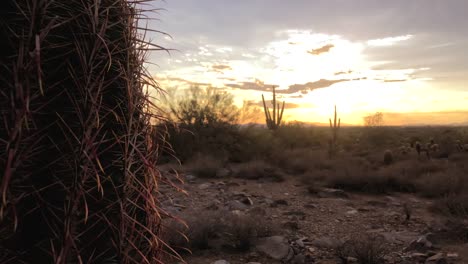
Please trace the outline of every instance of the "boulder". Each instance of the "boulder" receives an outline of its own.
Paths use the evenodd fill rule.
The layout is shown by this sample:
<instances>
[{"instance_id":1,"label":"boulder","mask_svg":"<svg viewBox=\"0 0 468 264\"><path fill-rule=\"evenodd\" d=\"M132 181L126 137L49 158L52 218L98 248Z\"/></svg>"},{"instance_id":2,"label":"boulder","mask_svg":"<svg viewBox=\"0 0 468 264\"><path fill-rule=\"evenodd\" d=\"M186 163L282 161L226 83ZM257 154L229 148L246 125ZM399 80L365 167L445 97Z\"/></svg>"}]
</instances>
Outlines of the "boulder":
<instances>
[{"instance_id":1,"label":"boulder","mask_svg":"<svg viewBox=\"0 0 468 264\"><path fill-rule=\"evenodd\" d=\"M337 239L330 237L324 237L320 238L312 240L310 244L318 248L328 248L333 249L338 247L343 244L343 242Z\"/></svg>"},{"instance_id":2,"label":"boulder","mask_svg":"<svg viewBox=\"0 0 468 264\"><path fill-rule=\"evenodd\" d=\"M425 264L447 264L448 262L446 258L445 254L441 253L439 253L432 256L427 259L426 258Z\"/></svg>"},{"instance_id":3,"label":"boulder","mask_svg":"<svg viewBox=\"0 0 468 264\"><path fill-rule=\"evenodd\" d=\"M212 264L230 264L228 261L224 260L218 260L216 261L210 263Z\"/></svg>"},{"instance_id":4,"label":"boulder","mask_svg":"<svg viewBox=\"0 0 468 264\"><path fill-rule=\"evenodd\" d=\"M286 238L282 236L271 236L273 237L260 238L257 242L256 247L257 251L258 251L264 254L273 259L277 260L281 260L287 258L290 253L290 251L292 251Z\"/></svg>"},{"instance_id":5,"label":"boulder","mask_svg":"<svg viewBox=\"0 0 468 264\"><path fill-rule=\"evenodd\" d=\"M320 198L349 198L349 195L344 191L339 189L327 188L323 188L325 189L321 189L317 194Z\"/></svg>"}]
</instances>

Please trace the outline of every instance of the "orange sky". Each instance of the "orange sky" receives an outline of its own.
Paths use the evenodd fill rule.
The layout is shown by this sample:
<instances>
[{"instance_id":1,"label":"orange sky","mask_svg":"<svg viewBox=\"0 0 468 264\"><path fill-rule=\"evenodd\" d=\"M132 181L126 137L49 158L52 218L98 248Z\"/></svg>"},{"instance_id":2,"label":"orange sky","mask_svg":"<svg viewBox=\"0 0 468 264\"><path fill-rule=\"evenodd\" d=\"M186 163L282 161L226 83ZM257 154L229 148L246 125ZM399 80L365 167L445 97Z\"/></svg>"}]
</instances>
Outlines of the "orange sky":
<instances>
[{"instance_id":1,"label":"orange sky","mask_svg":"<svg viewBox=\"0 0 468 264\"><path fill-rule=\"evenodd\" d=\"M430 0L403 1L399 0L386 3L367 0L357 0L361 5L337 0L323 1L294 1L294 5L282 1L270 0L266 6L264 0L241 1L222 4L213 0L207 0L198 6L187 0L171 0L161 6L169 10L161 15L162 23L154 25L171 34L172 38L155 36L154 41L178 50L170 55L158 54L151 57L159 66L151 68L163 88L176 86L182 89L191 85L210 85L228 90L235 95L238 103L248 100L258 103L263 92L269 99L269 90L272 85L276 85L282 98L297 107L285 110L286 119L308 122L326 122L336 104L343 121L349 124L362 124L362 116L379 111L386 113L386 124L435 124L468 123L468 86L468 56L465 50L468 43L468 19L460 9L468 10L468 2L454 0L449 2ZM282 16L274 16L280 9Z\"/></svg>"}]
</instances>

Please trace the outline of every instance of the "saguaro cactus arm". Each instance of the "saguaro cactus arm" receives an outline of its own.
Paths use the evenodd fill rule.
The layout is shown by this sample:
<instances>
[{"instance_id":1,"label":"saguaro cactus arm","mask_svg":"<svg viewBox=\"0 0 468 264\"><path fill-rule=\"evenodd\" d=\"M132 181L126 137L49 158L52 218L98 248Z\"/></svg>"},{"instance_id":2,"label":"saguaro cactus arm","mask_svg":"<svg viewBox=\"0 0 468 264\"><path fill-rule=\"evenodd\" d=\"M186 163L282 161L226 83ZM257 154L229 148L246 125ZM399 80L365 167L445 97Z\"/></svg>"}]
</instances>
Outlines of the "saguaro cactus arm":
<instances>
[{"instance_id":1,"label":"saguaro cactus arm","mask_svg":"<svg viewBox=\"0 0 468 264\"><path fill-rule=\"evenodd\" d=\"M285 103L283 100L281 110L280 109L280 105L276 100L276 93L275 86L273 86L272 114L270 111L269 107L266 104L263 93L262 95L262 99L265 115L266 120L266 124L268 128L274 130L278 128L281 124L282 119L285 105Z\"/></svg>"}]
</instances>

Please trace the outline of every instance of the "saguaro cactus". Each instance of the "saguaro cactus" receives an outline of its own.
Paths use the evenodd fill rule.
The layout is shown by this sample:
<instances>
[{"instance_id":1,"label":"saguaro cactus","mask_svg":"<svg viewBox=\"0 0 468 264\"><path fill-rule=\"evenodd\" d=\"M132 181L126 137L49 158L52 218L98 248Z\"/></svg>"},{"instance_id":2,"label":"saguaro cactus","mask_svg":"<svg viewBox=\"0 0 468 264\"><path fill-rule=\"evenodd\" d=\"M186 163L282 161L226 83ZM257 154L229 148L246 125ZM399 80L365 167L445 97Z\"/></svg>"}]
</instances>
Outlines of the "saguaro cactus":
<instances>
[{"instance_id":1,"label":"saguaro cactus","mask_svg":"<svg viewBox=\"0 0 468 264\"><path fill-rule=\"evenodd\" d=\"M340 118L338 120L337 116L337 109L335 104L334 109L334 114L333 123L331 118L329 118L329 122L331 134L331 137L329 143L329 152L331 155L335 154L337 150L338 132L340 128L340 124L341 120Z\"/></svg>"},{"instance_id":2,"label":"saguaro cactus","mask_svg":"<svg viewBox=\"0 0 468 264\"><path fill-rule=\"evenodd\" d=\"M273 92L272 90L273 95L272 106L272 113L270 113L270 109L269 108L266 104L263 93L262 96L262 100L263 104L267 127L271 130L276 130L281 124L282 119L284 110L285 103L283 100L282 104L281 109L280 111L280 104L276 102L276 95L275 86L273 86Z\"/></svg>"},{"instance_id":3,"label":"saguaro cactus","mask_svg":"<svg viewBox=\"0 0 468 264\"><path fill-rule=\"evenodd\" d=\"M43 0L1 0L0 5L0 253L0 263L53 263L57 264L76 263L159 263L161 243L159 239L160 217L156 198L159 174L155 166L157 148L153 139L152 114L147 110L152 106L145 90L151 86L157 88L143 65L147 49L159 49L142 38L144 25L139 25L138 19L144 17L138 7L148 0L71 0L65 1Z\"/></svg>"}]
</instances>

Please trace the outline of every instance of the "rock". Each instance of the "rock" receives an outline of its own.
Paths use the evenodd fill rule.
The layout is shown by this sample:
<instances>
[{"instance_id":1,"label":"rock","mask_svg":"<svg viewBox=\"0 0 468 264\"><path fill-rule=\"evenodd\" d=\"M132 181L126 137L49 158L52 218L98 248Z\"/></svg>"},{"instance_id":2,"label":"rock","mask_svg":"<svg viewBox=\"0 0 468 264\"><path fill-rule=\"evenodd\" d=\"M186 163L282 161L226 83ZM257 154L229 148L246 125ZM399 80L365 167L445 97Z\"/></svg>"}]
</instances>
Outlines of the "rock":
<instances>
[{"instance_id":1,"label":"rock","mask_svg":"<svg viewBox=\"0 0 468 264\"><path fill-rule=\"evenodd\" d=\"M218 260L211 263L212 264L230 264L228 261L224 260Z\"/></svg>"},{"instance_id":2,"label":"rock","mask_svg":"<svg viewBox=\"0 0 468 264\"><path fill-rule=\"evenodd\" d=\"M319 248L329 248L333 249L339 247L342 243L343 242L339 240L331 237L323 237L321 238L315 239L311 241L311 245L312 245Z\"/></svg>"},{"instance_id":3,"label":"rock","mask_svg":"<svg viewBox=\"0 0 468 264\"><path fill-rule=\"evenodd\" d=\"M348 217L349 216L358 214L358 210L352 209L354 210L350 210L345 213Z\"/></svg>"},{"instance_id":4,"label":"rock","mask_svg":"<svg viewBox=\"0 0 468 264\"><path fill-rule=\"evenodd\" d=\"M452 259L452 260L457 259L459 258L459 254L458 253L450 252L448 253L447 254L447 258Z\"/></svg>"},{"instance_id":5,"label":"rock","mask_svg":"<svg viewBox=\"0 0 468 264\"><path fill-rule=\"evenodd\" d=\"M293 230L299 230L299 226L298 222L294 221L288 221L284 223L283 222L283 226L286 228Z\"/></svg>"},{"instance_id":6,"label":"rock","mask_svg":"<svg viewBox=\"0 0 468 264\"><path fill-rule=\"evenodd\" d=\"M289 204L286 200L282 199L278 199L280 200L276 200L272 202L270 206L272 207L276 207L281 205L284 206L288 206Z\"/></svg>"},{"instance_id":7,"label":"rock","mask_svg":"<svg viewBox=\"0 0 468 264\"><path fill-rule=\"evenodd\" d=\"M425 261L428 257L428 255L427 254L415 252L416 253L411 253L409 256L409 258L412 258L410 259L417 263L421 263Z\"/></svg>"},{"instance_id":8,"label":"rock","mask_svg":"<svg viewBox=\"0 0 468 264\"><path fill-rule=\"evenodd\" d=\"M295 218L297 218L301 220L305 220L306 216L306 215L307 214L302 211L287 211L289 212L284 212L283 215L291 217L290 219Z\"/></svg>"},{"instance_id":9,"label":"rock","mask_svg":"<svg viewBox=\"0 0 468 264\"><path fill-rule=\"evenodd\" d=\"M259 262L249 262L246 264L262 264Z\"/></svg>"},{"instance_id":10,"label":"rock","mask_svg":"<svg viewBox=\"0 0 468 264\"><path fill-rule=\"evenodd\" d=\"M439 253L435 255L426 259L425 264L447 264L448 262L444 254L443 253Z\"/></svg>"},{"instance_id":11,"label":"rock","mask_svg":"<svg viewBox=\"0 0 468 264\"><path fill-rule=\"evenodd\" d=\"M396 231L398 232L393 231L394 232L377 232L375 233L379 233L384 237L387 242L394 244L398 244L402 245L404 244L408 244L415 240L422 235L419 233L407 231Z\"/></svg>"},{"instance_id":12,"label":"rock","mask_svg":"<svg viewBox=\"0 0 468 264\"><path fill-rule=\"evenodd\" d=\"M240 201L235 200L227 203L229 210L233 211L238 210L240 211L248 209L248 206Z\"/></svg>"},{"instance_id":13,"label":"rock","mask_svg":"<svg viewBox=\"0 0 468 264\"><path fill-rule=\"evenodd\" d=\"M433 248L433 244L427 238L427 236L420 236L420 237L410 243L410 245L404 250L407 251L412 251L423 252L423 253Z\"/></svg>"},{"instance_id":14,"label":"rock","mask_svg":"<svg viewBox=\"0 0 468 264\"><path fill-rule=\"evenodd\" d=\"M368 205L376 207L387 207L388 205L388 203L381 201L371 200L367 202Z\"/></svg>"},{"instance_id":15,"label":"rock","mask_svg":"<svg viewBox=\"0 0 468 264\"><path fill-rule=\"evenodd\" d=\"M304 264L306 261L306 256L302 254L298 254L294 256L291 262L293 264Z\"/></svg>"},{"instance_id":16,"label":"rock","mask_svg":"<svg viewBox=\"0 0 468 264\"><path fill-rule=\"evenodd\" d=\"M199 184L198 187L200 190L204 190L208 189L212 186L211 183L202 183L204 184Z\"/></svg>"},{"instance_id":17,"label":"rock","mask_svg":"<svg viewBox=\"0 0 468 264\"><path fill-rule=\"evenodd\" d=\"M349 195L344 191L339 189L325 188L321 190L316 194L321 198L349 198Z\"/></svg>"},{"instance_id":18,"label":"rock","mask_svg":"<svg viewBox=\"0 0 468 264\"><path fill-rule=\"evenodd\" d=\"M315 204L306 204L302 207L309 209L316 209L319 207Z\"/></svg>"},{"instance_id":19,"label":"rock","mask_svg":"<svg viewBox=\"0 0 468 264\"><path fill-rule=\"evenodd\" d=\"M231 172L229 169L223 168L221 168L216 171L216 177L219 178L225 178L229 176L230 176Z\"/></svg>"},{"instance_id":20,"label":"rock","mask_svg":"<svg viewBox=\"0 0 468 264\"><path fill-rule=\"evenodd\" d=\"M185 174L185 178L188 182L192 182L196 180L197 178L197 177L191 174L187 174L186 176Z\"/></svg>"},{"instance_id":21,"label":"rock","mask_svg":"<svg viewBox=\"0 0 468 264\"><path fill-rule=\"evenodd\" d=\"M249 206L252 206L254 204L251 198L250 197L246 197L242 199L241 202Z\"/></svg>"},{"instance_id":22,"label":"rock","mask_svg":"<svg viewBox=\"0 0 468 264\"><path fill-rule=\"evenodd\" d=\"M257 241L256 248L258 251L276 260L281 260L287 258L290 251L292 251L290 247L286 238L282 236L273 236L271 237L261 238Z\"/></svg>"}]
</instances>

